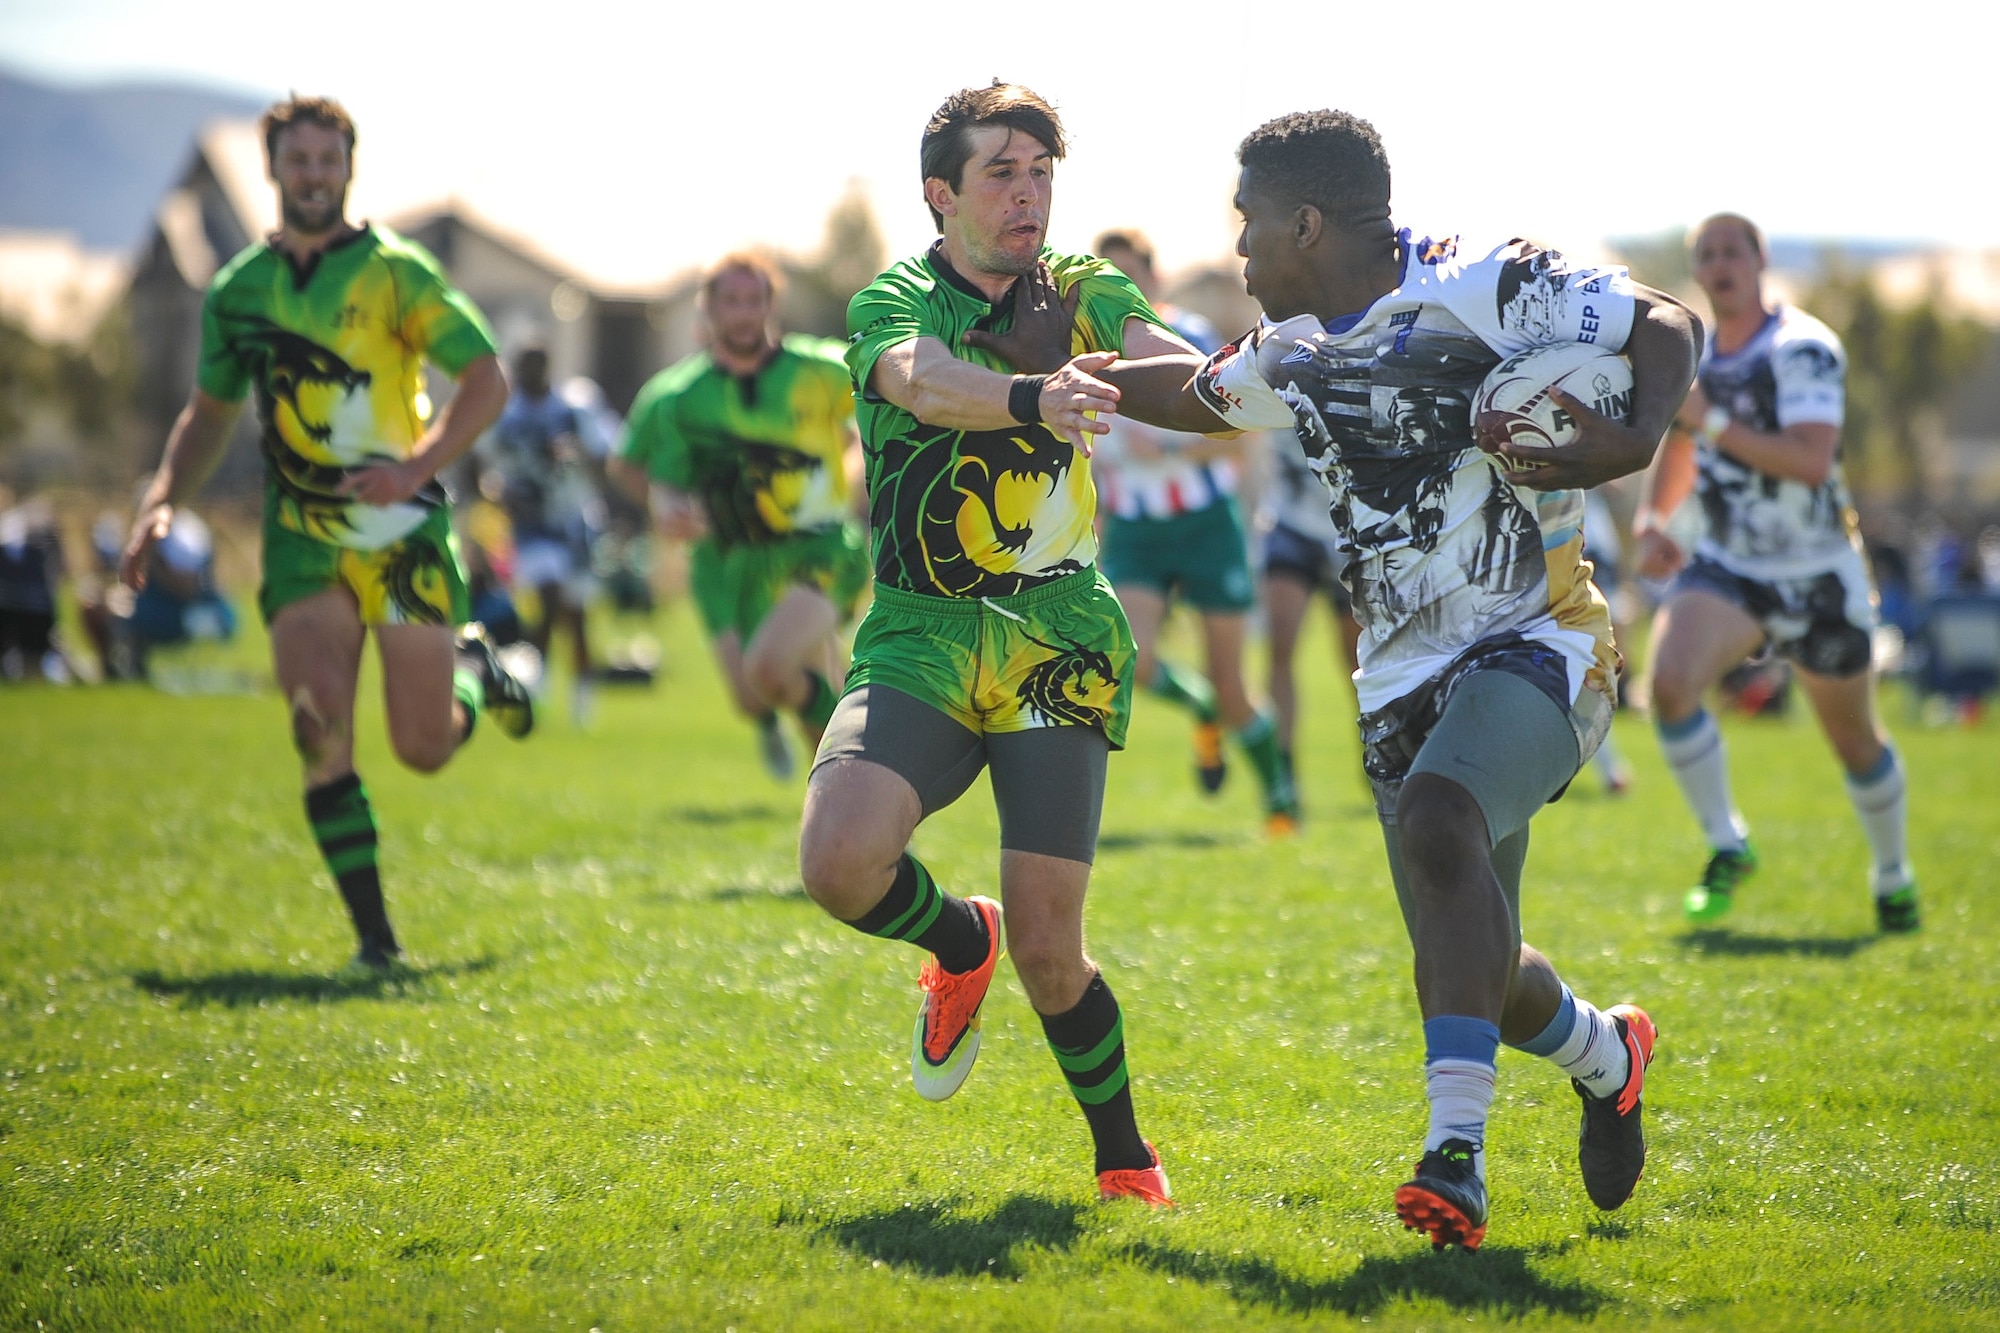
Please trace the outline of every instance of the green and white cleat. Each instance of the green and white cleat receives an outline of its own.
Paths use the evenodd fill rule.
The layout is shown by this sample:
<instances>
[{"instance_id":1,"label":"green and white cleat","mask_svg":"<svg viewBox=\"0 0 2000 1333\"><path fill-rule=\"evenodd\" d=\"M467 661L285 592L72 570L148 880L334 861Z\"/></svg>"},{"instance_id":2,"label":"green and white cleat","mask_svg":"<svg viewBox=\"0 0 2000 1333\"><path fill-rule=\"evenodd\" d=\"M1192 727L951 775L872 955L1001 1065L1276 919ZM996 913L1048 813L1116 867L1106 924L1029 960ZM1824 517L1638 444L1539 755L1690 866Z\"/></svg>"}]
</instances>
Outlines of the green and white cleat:
<instances>
[{"instance_id":1,"label":"green and white cleat","mask_svg":"<svg viewBox=\"0 0 2000 1333\"><path fill-rule=\"evenodd\" d=\"M1711 924L1722 919L1730 910L1736 888L1757 868L1758 862L1753 845L1747 839L1741 849L1716 851L1707 864L1700 883L1688 890L1684 900L1685 915L1690 922L1700 925Z\"/></svg>"},{"instance_id":2,"label":"green and white cleat","mask_svg":"<svg viewBox=\"0 0 2000 1333\"><path fill-rule=\"evenodd\" d=\"M1877 872L1874 878L1874 901L1879 929L1886 933L1908 933L1920 928L1921 922L1916 880L1905 866L1888 873Z\"/></svg>"}]
</instances>

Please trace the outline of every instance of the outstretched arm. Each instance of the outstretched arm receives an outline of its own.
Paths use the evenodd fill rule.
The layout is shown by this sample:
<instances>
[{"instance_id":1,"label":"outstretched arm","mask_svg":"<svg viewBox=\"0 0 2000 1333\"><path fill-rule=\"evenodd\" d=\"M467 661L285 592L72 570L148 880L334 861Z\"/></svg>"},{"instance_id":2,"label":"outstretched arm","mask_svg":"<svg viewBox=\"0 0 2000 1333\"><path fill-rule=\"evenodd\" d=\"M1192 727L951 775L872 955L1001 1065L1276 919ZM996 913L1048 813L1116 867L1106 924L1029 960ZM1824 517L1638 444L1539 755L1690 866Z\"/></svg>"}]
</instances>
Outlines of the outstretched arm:
<instances>
[{"instance_id":1,"label":"outstretched arm","mask_svg":"<svg viewBox=\"0 0 2000 1333\"><path fill-rule=\"evenodd\" d=\"M1118 409L1119 391L1098 378L1095 373L1116 358L1114 353L1087 353L1074 357L1046 377L1008 376L954 356L940 339L922 335L882 351L869 374L868 389L926 423L951 429L992 430L1025 423L1009 408L1017 393L1030 398L1040 421L1074 446L1088 454L1091 437L1108 429L1108 424L1095 418L1112 414Z\"/></svg>"},{"instance_id":2,"label":"outstretched arm","mask_svg":"<svg viewBox=\"0 0 2000 1333\"><path fill-rule=\"evenodd\" d=\"M1507 472L1509 482L1539 490L1586 489L1648 467L1694 377L1702 335L1701 321L1687 307L1668 294L1640 285L1636 286L1633 330L1623 350L1631 362L1635 381L1630 424L1618 423L1559 390L1552 395L1578 423L1578 437L1570 444L1548 455L1543 466ZM1483 442L1504 455L1504 439L1496 438Z\"/></svg>"},{"instance_id":3,"label":"outstretched arm","mask_svg":"<svg viewBox=\"0 0 2000 1333\"><path fill-rule=\"evenodd\" d=\"M222 400L196 388L173 426L160 463L143 496L120 565L120 580L134 589L144 588L148 553L153 544L167 536L177 506L199 491L224 456L233 426L241 409L241 403Z\"/></svg>"}]
</instances>

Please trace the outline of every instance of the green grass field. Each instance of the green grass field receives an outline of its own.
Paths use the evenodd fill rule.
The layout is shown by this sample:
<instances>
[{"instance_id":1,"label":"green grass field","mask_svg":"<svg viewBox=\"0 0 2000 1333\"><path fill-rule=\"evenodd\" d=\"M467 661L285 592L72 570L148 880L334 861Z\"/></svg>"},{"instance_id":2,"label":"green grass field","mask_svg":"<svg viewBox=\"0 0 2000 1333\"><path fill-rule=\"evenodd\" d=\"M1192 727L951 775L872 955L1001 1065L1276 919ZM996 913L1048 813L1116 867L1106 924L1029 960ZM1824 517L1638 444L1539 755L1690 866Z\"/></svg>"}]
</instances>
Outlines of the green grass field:
<instances>
[{"instance_id":1,"label":"green grass field","mask_svg":"<svg viewBox=\"0 0 2000 1333\"><path fill-rule=\"evenodd\" d=\"M1735 770L1765 861L1725 932L1690 933L1677 904L1703 853L1642 722L1619 720L1638 790L1612 801L1589 774L1535 825L1526 929L1586 997L1645 1003L1664 1034L1647 1095L1653 1159L1636 1198L1615 1215L1590 1208L1575 1175L1576 1098L1545 1062L1505 1055L1490 1144L1495 1218L1481 1252L1434 1254L1390 1212L1424 1127L1420 1036L1405 942L1360 781L1342 688L1316 655L1304 769L1310 821L1297 842L1262 842L1245 772L1213 803L1195 794L1182 720L1142 700L1131 751L1115 759L1090 914L1091 944L1125 1006L1140 1123L1162 1150L1182 1206L1169 1214L1094 1203L1085 1130L1011 974L992 993L979 1069L955 1101L927 1105L906 1080L917 954L826 920L798 890L793 846L800 791L765 779L682 613L666 618L670 670L653 692L605 693L591 735L554 718L520 747L488 730L439 778L409 776L389 759L371 682L361 732L393 912L421 973L387 985L340 978L353 941L308 837L277 696L173 698L141 688L0 691L0 1328L636 1329L1528 1327L1835 1329L2000 1327L2000 950L1992 885L2000 857L2000 729L1924 729L1890 706L1911 773L1927 926L1917 937L1878 939L1862 878L1863 842L1822 742L1806 720L1730 724ZM917 849L952 889L992 892L997 829L984 784L918 833Z\"/></svg>"}]
</instances>

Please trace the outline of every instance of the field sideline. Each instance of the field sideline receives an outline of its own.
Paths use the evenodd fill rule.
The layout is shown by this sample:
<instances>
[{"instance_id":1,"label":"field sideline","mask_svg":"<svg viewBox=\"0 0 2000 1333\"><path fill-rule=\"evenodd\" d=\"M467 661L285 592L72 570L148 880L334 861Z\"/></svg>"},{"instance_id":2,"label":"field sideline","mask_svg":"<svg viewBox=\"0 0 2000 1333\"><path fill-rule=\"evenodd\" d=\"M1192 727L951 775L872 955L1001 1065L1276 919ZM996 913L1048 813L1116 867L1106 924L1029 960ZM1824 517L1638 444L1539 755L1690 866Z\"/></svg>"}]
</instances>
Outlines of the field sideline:
<instances>
[{"instance_id":1,"label":"field sideline","mask_svg":"<svg viewBox=\"0 0 2000 1333\"><path fill-rule=\"evenodd\" d=\"M1863 841L1825 748L1807 719L1728 724L1739 787L1765 861L1725 931L1690 933L1677 904L1703 853L1642 722L1619 719L1638 789L1609 800L1589 773L1538 822L1525 893L1527 934L1596 1002L1641 1001L1663 1032L1647 1100L1654 1155L1635 1199L1616 1215L1590 1208L1575 1174L1576 1097L1544 1061L1504 1055L1491 1146L1494 1222L1480 1253L1432 1255L1390 1212L1423 1132L1421 1049L1405 941L1357 769L1350 712L1312 625L1303 837L1262 842L1246 771L1214 802L1194 790L1183 720L1142 699L1130 752L1115 759L1090 914L1091 944L1124 1004L1141 1128L1160 1146L1182 1206L1170 1214L1093 1203L1087 1135L1010 970L992 992L980 1065L960 1097L932 1107L907 1086L916 951L862 938L825 919L798 890L793 848L800 788L768 781L681 608L665 618L670 672L652 693L603 693L593 734L571 732L560 706L525 746L486 730L443 776L418 779L388 760L374 678L364 680L360 758L382 826L389 903L421 975L386 985L336 977L353 941L307 834L277 696L170 698L146 689L0 690L0 1328L705 1329L1544 1328L2000 1329L2000 936L1991 886L2000 858L2000 727L1926 730L1888 703L1909 766L1926 929L1912 938L1878 939L1862 878ZM992 892L996 826L984 784L918 833L918 851L953 890Z\"/></svg>"}]
</instances>

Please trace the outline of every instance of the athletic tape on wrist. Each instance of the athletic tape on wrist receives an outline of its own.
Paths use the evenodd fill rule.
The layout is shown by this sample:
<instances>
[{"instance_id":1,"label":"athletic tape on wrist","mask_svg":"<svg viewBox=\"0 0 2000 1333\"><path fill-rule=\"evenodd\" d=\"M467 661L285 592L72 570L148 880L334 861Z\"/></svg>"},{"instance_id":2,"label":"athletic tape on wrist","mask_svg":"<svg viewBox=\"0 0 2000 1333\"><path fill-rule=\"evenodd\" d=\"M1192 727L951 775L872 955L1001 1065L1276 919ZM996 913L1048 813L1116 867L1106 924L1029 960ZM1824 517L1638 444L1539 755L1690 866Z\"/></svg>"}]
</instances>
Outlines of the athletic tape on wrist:
<instances>
[{"instance_id":1,"label":"athletic tape on wrist","mask_svg":"<svg viewBox=\"0 0 2000 1333\"><path fill-rule=\"evenodd\" d=\"M1042 421L1039 399L1047 378L1045 375L1016 375L1011 382L1008 401L1008 410L1014 419L1023 424L1036 424Z\"/></svg>"}]
</instances>

